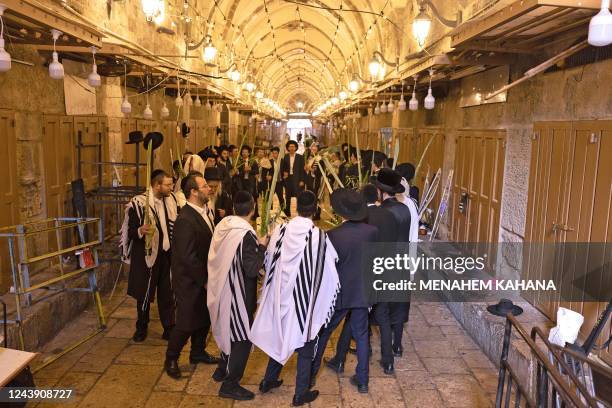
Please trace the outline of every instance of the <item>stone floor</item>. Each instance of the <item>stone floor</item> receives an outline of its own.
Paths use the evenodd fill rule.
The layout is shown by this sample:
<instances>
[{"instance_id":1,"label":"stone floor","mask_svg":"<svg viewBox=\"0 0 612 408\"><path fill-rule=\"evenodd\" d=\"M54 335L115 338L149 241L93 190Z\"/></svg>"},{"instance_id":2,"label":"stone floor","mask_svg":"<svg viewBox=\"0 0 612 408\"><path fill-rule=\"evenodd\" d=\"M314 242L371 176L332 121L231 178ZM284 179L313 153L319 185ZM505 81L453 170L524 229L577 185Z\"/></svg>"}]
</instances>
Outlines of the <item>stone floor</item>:
<instances>
[{"instance_id":1,"label":"stone floor","mask_svg":"<svg viewBox=\"0 0 612 408\"><path fill-rule=\"evenodd\" d=\"M246 406L261 407L279 407L290 406L295 380L296 358L291 358L283 372L284 386L265 395L257 394L253 401L235 402L219 398L217 394L219 385L210 378L214 367L206 365L191 366L188 362L188 350L181 355L180 363L184 378L178 381L170 378L162 371L165 347L158 320L152 320L146 341L137 345L131 341L135 320L135 302L124 294L126 289L121 285L112 300L104 299L108 323L107 330L35 373L35 380L38 387L72 388L77 396L68 403L54 404L63 407L135 407L160 408L205 406L214 407ZM344 375L338 375L323 366L319 375L316 388L321 394L311 407L490 407L494 403L497 375L495 368L454 318L444 304L432 303L415 303L412 307L404 341L404 357L396 359L394 376L386 376L377 363L379 358L378 335L375 328L372 343L374 350L370 365L370 394L359 394L349 381L356 363L355 356L349 354ZM46 346L38 361L39 363L75 339L86 334L96 326L96 319L93 311L87 310ZM243 381L246 387L255 391L266 367L267 357L257 349L251 355ZM212 339L207 350L219 353ZM40 408L55 405L48 403L29 403ZM333 354L332 343L325 352L329 356Z\"/></svg>"}]
</instances>

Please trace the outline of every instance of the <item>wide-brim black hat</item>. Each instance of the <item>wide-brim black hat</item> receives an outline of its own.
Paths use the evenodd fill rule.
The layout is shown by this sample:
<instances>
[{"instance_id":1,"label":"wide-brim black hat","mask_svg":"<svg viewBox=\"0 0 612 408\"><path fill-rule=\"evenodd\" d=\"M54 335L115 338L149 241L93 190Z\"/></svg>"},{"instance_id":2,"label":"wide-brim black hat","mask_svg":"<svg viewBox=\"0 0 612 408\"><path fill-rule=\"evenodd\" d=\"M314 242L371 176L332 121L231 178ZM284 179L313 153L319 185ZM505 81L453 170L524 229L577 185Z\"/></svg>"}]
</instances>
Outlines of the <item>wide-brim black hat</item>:
<instances>
[{"instance_id":1,"label":"wide-brim black hat","mask_svg":"<svg viewBox=\"0 0 612 408\"><path fill-rule=\"evenodd\" d=\"M487 310L491 313L498 316L506 317L509 312L514 316L517 316L523 313L523 309L520 306L514 305L512 301L508 299L501 299L498 304L492 305L487 306Z\"/></svg>"},{"instance_id":2,"label":"wide-brim black hat","mask_svg":"<svg viewBox=\"0 0 612 408\"><path fill-rule=\"evenodd\" d=\"M412 180L414 178L415 172L415 168L413 164L411 163L403 163L396 166L396 171L404 178L408 181Z\"/></svg>"},{"instance_id":3,"label":"wide-brim black hat","mask_svg":"<svg viewBox=\"0 0 612 408\"><path fill-rule=\"evenodd\" d=\"M390 194L403 193L405 190L401 183L402 176L396 171L389 168L382 168L378 173L376 180L374 183L379 189Z\"/></svg>"},{"instance_id":4,"label":"wide-brim black hat","mask_svg":"<svg viewBox=\"0 0 612 408\"><path fill-rule=\"evenodd\" d=\"M365 200L361 194L355 190L344 188L340 188L333 192L330 198L331 205L335 212L343 218L353 221L361 221L367 217L367 206Z\"/></svg>"},{"instance_id":5,"label":"wide-brim black hat","mask_svg":"<svg viewBox=\"0 0 612 408\"><path fill-rule=\"evenodd\" d=\"M150 132L144 137L143 144L146 150L148 147L150 142L152 145L152 150L154 150L158 148L163 142L163 136L161 133L157 132Z\"/></svg>"},{"instance_id":6,"label":"wide-brim black hat","mask_svg":"<svg viewBox=\"0 0 612 408\"><path fill-rule=\"evenodd\" d=\"M286 144L285 146L288 151L289 146L293 144L294 146L295 144L296 149L299 147L297 142L294 140L289 140Z\"/></svg>"},{"instance_id":7,"label":"wide-brim black hat","mask_svg":"<svg viewBox=\"0 0 612 408\"><path fill-rule=\"evenodd\" d=\"M206 160L210 158L216 158L217 156L214 151L211 147L208 147L202 150L197 153L203 160Z\"/></svg>"},{"instance_id":8,"label":"wide-brim black hat","mask_svg":"<svg viewBox=\"0 0 612 408\"><path fill-rule=\"evenodd\" d=\"M133 144L138 143L143 141L143 134L141 131L137 130L135 131L129 132L127 144Z\"/></svg>"},{"instance_id":9,"label":"wide-brim black hat","mask_svg":"<svg viewBox=\"0 0 612 408\"><path fill-rule=\"evenodd\" d=\"M208 181L212 180L214 181L215 180L219 181L223 179L223 177L222 173L219 168L215 167L206 167L205 170L204 174L204 178Z\"/></svg>"},{"instance_id":10,"label":"wide-brim black hat","mask_svg":"<svg viewBox=\"0 0 612 408\"><path fill-rule=\"evenodd\" d=\"M186 123L182 123L181 128L181 133L184 138L189 134L191 129L190 128Z\"/></svg>"}]
</instances>

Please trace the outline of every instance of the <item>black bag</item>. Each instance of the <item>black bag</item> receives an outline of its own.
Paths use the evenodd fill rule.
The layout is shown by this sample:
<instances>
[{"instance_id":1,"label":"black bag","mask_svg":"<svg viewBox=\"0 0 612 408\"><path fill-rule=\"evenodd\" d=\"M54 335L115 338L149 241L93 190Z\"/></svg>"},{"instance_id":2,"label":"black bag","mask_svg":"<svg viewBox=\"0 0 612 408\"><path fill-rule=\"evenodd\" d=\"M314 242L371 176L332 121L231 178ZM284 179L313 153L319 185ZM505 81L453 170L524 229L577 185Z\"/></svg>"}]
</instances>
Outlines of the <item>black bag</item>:
<instances>
[{"instance_id":1,"label":"black bag","mask_svg":"<svg viewBox=\"0 0 612 408\"><path fill-rule=\"evenodd\" d=\"M9 382L4 386L8 388L20 387L35 388L34 378L30 369L28 365L16 376ZM8 349L7 312L7 307L5 302L0 299L0 304L1 302L3 307L4 331L4 347ZM3 403L2 407L17 408L25 407L28 402L12 402L10 403Z\"/></svg>"}]
</instances>

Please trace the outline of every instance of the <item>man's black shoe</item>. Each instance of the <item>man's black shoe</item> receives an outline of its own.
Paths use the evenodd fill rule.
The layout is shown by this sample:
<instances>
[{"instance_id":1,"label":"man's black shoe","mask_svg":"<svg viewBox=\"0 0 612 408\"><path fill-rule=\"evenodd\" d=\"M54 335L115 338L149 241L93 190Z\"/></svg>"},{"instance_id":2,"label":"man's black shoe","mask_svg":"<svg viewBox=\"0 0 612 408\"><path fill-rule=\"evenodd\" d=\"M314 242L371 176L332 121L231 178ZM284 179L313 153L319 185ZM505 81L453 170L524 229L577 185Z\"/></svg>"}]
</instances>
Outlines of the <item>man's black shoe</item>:
<instances>
[{"instance_id":1,"label":"man's black shoe","mask_svg":"<svg viewBox=\"0 0 612 408\"><path fill-rule=\"evenodd\" d=\"M219 359L211 355L205 351L200 355L190 355L190 363L193 364L203 363L206 364L217 364L219 363Z\"/></svg>"},{"instance_id":2,"label":"man's black shoe","mask_svg":"<svg viewBox=\"0 0 612 408\"><path fill-rule=\"evenodd\" d=\"M399 346L392 346L393 353L395 357L401 357L403 353L403 348L400 344Z\"/></svg>"},{"instance_id":3,"label":"man's black shoe","mask_svg":"<svg viewBox=\"0 0 612 408\"><path fill-rule=\"evenodd\" d=\"M167 374L172 378L176 379L180 379L181 377L181 372L179 368L177 360L167 359L166 359L164 363L164 367Z\"/></svg>"},{"instance_id":4,"label":"man's black shoe","mask_svg":"<svg viewBox=\"0 0 612 408\"><path fill-rule=\"evenodd\" d=\"M283 380L273 380L269 381L265 380L262 380L259 385L259 391L262 393L266 393L275 388L277 388L281 386L283 382Z\"/></svg>"},{"instance_id":5,"label":"man's black shoe","mask_svg":"<svg viewBox=\"0 0 612 408\"><path fill-rule=\"evenodd\" d=\"M242 401L251 400L255 398L255 394L242 386L238 385L230 389L224 389L223 384L220 389L218 394L220 397L237 400Z\"/></svg>"},{"instance_id":6,"label":"man's black shoe","mask_svg":"<svg viewBox=\"0 0 612 408\"><path fill-rule=\"evenodd\" d=\"M132 338L133 341L138 343L142 342L146 339L147 335L147 331L146 329L142 330L137 329L134 334Z\"/></svg>"},{"instance_id":7,"label":"man's black shoe","mask_svg":"<svg viewBox=\"0 0 612 408\"><path fill-rule=\"evenodd\" d=\"M310 380L309 387L307 388L311 389L315 387L314 386L316 385L316 377L312 376Z\"/></svg>"},{"instance_id":8,"label":"man's black shoe","mask_svg":"<svg viewBox=\"0 0 612 408\"><path fill-rule=\"evenodd\" d=\"M352 375L354 376L350 377L350 383L355 386L356 386L359 393L368 393L368 385L366 384L360 384L357 379L356 375Z\"/></svg>"},{"instance_id":9,"label":"man's black shoe","mask_svg":"<svg viewBox=\"0 0 612 408\"><path fill-rule=\"evenodd\" d=\"M344 362L339 362L332 358L333 359L325 359L324 361L326 366L334 371L339 374L344 372Z\"/></svg>"},{"instance_id":10,"label":"man's black shoe","mask_svg":"<svg viewBox=\"0 0 612 408\"><path fill-rule=\"evenodd\" d=\"M168 327L170 328L164 328L163 334L162 335L162 339L168 341L170 337L170 334L172 330L172 327Z\"/></svg>"},{"instance_id":11,"label":"man's black shoe","mask_svg":"<svg viewBox=\"0 0 612 408\"><path fill-rule=\"evenodd\" d=\"M380 364L383 369L385 374L389 375L393 375L394 371L394 367L393 363L384 363L381 361L379 361Z\"/></svg>"},{"instance_id":12,"label":"man's black shoe","mask_svg":"<svg viewBox=\"0 0 612 408\"><path fill-rule=\"evenodd\" d=\"M227 372L217 367L213 373L212 377L214 381L219 382L223 382L227 375Z\"/></svg>"},{"instance_id":13,"label":"man's black shoe","mask_svg":"<svg viewBox=\"0 0 612 408\"><path fill-rule=\"evenodd\" d=\"M309 390L304 393L300 396L294 395L292 403L293 406L301 406L307 403L309 403L313 401L317 398L319 394L319 390Z\"/></svg>"}]
</instances>

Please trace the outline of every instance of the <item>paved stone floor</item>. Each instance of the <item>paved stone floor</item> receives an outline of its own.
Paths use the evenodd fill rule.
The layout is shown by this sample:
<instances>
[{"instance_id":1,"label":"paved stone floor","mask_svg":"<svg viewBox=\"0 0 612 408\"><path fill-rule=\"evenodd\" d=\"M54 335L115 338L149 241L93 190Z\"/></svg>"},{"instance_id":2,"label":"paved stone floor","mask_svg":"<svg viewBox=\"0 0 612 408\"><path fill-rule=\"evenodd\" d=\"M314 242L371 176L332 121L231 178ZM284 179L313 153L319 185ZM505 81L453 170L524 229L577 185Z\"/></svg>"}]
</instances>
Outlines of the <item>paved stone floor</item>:
<instances>
[{"instance_id":1,"label":"paved stone floor","mask_svg":"<svg viewBox=\"0 0 612 408\"><path fill-rule=\"evenodd\" d=\"M62 407L133 407L160 408L205 406L210 407L281 407L290 406L295 380L296 358L291 358L283 372L284 386L264 396L257 392L257 385L261 379L267 363L267 356L257 349L251 355L243 381L246 387L256 392L256 398L252 401L236 403L217 397L218 385L210 378L214 367L207 365L191 366L188 361L188 351L183 352L179 363L182 369L184 378L177 381L168 377L162 370L166 343L161 339L161 329L156 313L152 313L149 335L145 342L136 344L131 341L135 320L135 302L124 294L126 289L121 285L112 300L104 299L108 322L108 329L36 373L35 380L39 387L73 388L77 397L69 403L55 404ZM490 407L494 403L497 374L494 366L457 322L443 303L414 303L412 307L404 341L404 357L396 359L394 376L385 375L377 362L380 355L376 328L372 339L373 355L370 365L369 394L359 394L349 381L356 364L356 357L349 354L344 375L338 375L323 366L319 375L316 388L322 393L311 407ZM95 315L88 309L47 345L39 360L42 361L61 347L95 328ZM336 338L333 337L326 351L327 356L332 356ZM218 354L218 349L211 338L208 350ZM27 406L47 407L55 405L44 402Z\"/></svg>"}]
</instances>

